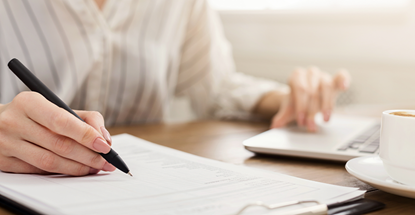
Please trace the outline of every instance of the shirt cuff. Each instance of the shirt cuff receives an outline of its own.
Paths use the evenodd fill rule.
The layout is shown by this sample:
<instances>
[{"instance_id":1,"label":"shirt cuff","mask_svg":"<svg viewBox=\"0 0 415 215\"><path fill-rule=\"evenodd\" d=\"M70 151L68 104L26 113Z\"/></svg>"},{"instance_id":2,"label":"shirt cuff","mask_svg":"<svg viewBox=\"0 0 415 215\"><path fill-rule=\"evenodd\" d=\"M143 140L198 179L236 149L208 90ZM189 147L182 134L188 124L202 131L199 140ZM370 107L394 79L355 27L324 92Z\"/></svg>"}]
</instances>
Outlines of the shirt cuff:
<instances>
[{"instance_id":1,"label":"shirt cuff","mask_svg":"<svg viewBox=\"0 0 415 215\"><path fill-rule=\"evenodd\" d=\"M237 87L227 86L218 96L215 110L213 114L215 118L228 119L235 119L248 120L259 119L252 112L255 107L262 97L267 93L273 91L289 91L289 87L287 85L276 82L271 80L260 78L253 77L241 74L238 73L239 77L233 77L233 86L239 86Z\"/></svg>"}]
</instances>

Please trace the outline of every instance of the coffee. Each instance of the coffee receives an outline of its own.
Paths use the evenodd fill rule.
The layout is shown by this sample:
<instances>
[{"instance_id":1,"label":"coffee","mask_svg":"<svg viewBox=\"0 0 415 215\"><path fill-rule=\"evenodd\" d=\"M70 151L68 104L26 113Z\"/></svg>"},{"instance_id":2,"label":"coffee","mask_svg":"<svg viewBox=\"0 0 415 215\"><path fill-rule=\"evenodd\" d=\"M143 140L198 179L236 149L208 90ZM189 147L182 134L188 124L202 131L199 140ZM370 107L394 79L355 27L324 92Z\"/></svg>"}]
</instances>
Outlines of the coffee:
<instances>
[{"instance_id":1,"label":"coffee","mask_svg":"<svg viewBox=\"0 0 415 215\"><path fill-rule=\"evenodd\" d=\"M395 112L388 113L390 114L398 116L411 117L415 117L415 113L413 113L402 111L399 111Z\"/></svg>"}]
</instances>

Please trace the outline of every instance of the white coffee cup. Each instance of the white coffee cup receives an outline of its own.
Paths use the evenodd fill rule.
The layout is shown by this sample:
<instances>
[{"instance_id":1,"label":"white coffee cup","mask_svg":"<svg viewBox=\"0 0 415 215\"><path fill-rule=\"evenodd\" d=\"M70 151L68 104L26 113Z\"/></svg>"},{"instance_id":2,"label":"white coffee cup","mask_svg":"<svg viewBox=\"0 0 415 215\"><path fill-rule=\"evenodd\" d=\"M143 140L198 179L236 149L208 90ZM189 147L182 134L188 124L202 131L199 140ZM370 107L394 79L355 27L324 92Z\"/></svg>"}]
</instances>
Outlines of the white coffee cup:
<instances>
[{"instance_id":1,"label":"white coffee cup","mask_svg":"<svg viewBox=\"0 0 415 215\"><path fill-rule=\"evenodd\" d=\"M389 110L382 113L382 119L380 141L380 158L382 159L384 167L391 178L401 183L412 186L415 186L415 110ZM412 115L414 116L407 116L395 115L400 113Z\"/></svg>"}]
</instances>

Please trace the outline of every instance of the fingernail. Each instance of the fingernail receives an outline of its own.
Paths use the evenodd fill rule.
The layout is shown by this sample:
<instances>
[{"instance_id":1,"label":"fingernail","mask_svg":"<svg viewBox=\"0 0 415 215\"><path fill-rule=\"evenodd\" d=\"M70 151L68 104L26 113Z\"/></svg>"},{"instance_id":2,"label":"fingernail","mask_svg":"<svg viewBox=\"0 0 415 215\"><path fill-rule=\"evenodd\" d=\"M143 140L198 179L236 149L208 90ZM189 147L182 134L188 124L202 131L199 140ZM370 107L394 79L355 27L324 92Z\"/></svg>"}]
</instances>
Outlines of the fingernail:
<instances>
[{"instance_id":1,"label":"fingernail","mask_svg":"<svg viewBox=\"0 0 415 215\"><path fill-rule=\"evenodd\" d=\"M110 134L105 127L106 126L101 126L101 131L102 133L104 138L110 143L112 143L112 140Z\"/></svg>"},{"instance_id":2,"label":"fingernail","mask_svg":"<svg viewBox=\"0 0 415 215\"><path fill-rule=\"evenodd\" d=\"M112 165L110 163L106 163L103 167L104 172L105 171L107 171L111 172L116 170L116 168Z\"/></svg>"},{"instance_id":3,"label":"fingernail","mask_svg":"<svg viewBox=\"0 0 415 215\"><path fill-rule=\"evenodd\" d=\"M304 113L298 113L297 118L297 122L299 126L303 126L304 125L304 121L305 115Z\"/></svg>"},{"instance_id":4,"label":"fingernail","mask_svg":"<svg viewBox=\"0 0 415 215\"><path fill-rule=\"evenodd\" d=\"M316 125L314 121L315 120L310 119L307 124L308 124L308 130L312 132L315 132L316 130Z\"/></svg>"},{"instance_id":5,"label":"fingernail","mask_svg":"<svg viewBox=\"0 0 415 215\"><path fill-rule=\"evenodd\" d=\"M329 121L331 113L329 110L327 110L323 112L324 117L324 121L327 121L325 122Z\"/></svg>"},{"instance_id":6,"label":"fingernail","mask_svg":"<svg viewBox=\"0 0 415 215\"><path fill-rule=\"evenodd\" d=\"M343 81L343 90L347 89L348 85L347 81Z\"/></svg>"},{"instance_id":7,"label":"fingernail","mask_svg":"<svg viewBox=\"0 0 415 215\"><path fill-rule=\"evenodd\" d=\"M93 147L96 151L107 154L111 149L111 148L106 141L99 137L97 138L96 139L93 144Z\"/></svg>"},{"instance_id":8,"label":"fingernail","mask_svg":"<svg viewBox=\"0 0 415 215\"><path fill-rule=\"evenodd\" d=\"M92 168L90 168L89 173L89 175L93 175L98 173L100 170Z\"/></svg>"},{"instance_id":9,"label":"fingernail","mask_svg":"<svg viewBox=\"0 0 415 215\"><path fill-rule=\"evenodd\" d=\"M314 133L317 129L316 125L313 121L311 128L311 129Z\"/></svg>"}]
</instances>

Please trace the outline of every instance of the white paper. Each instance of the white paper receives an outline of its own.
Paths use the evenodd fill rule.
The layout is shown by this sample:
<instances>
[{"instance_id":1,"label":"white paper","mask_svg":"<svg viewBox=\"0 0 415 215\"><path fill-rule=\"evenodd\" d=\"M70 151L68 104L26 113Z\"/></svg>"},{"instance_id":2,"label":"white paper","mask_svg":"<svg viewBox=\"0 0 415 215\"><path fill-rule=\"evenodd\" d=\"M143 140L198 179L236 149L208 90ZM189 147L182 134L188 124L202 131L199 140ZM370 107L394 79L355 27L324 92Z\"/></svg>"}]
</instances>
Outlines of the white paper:
<instances>
[{"instance_id":1,"label":"white paper","mask_svg":"<svg viewBox=\"0 0 415 215\"><path fill-rule=\"evenodd\" d=\"M260 201L271 204L293 200L316 200L326 203L331 203L335 201L342 201L362 195L363 191L357 191L357 188L349 188L309 181L281 174L254 169L207 159L151 143L127 134L113 136L113 147L128 165L134 177L125 174L119 171L83 177L73 177L58 175L43 176L0 173L0 194L44 213L55 214L147 214L151 215L196 214L233 214L247 204L256 201ZM243 214L259 214L255 208Z\"/></svg>"}]
</instances>

